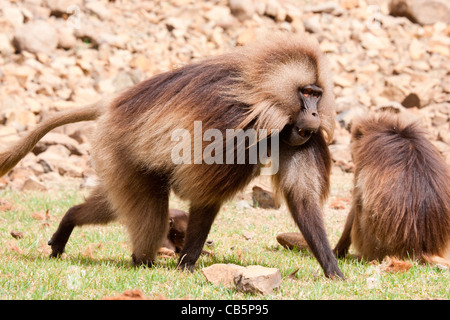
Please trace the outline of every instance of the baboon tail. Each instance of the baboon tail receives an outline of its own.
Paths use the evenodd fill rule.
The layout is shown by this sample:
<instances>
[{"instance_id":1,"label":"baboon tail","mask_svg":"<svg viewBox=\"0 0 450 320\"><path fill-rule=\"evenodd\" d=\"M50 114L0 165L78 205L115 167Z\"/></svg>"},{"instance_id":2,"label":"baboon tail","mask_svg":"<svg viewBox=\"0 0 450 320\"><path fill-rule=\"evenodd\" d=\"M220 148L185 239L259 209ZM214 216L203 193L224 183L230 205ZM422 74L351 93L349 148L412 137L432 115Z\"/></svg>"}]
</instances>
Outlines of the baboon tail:
<instances>
[{"instance_id":1,"label":"baboon tail","mask_svg":"<svg viewBox=\"0 0 450 320\"><path fill-rule=\"evenodd\" d=\"M56 113L36 126L36 127L23 138L6 150L0 154L0 177L7 173L10 170L23 158L28 154L43 136L53 129L60 126L71 123L83 121L88 121L97 119L104 111L107 105L103 100L102 101L86 106L72 110L63 111Z\"/></svg>"}]
</instances>

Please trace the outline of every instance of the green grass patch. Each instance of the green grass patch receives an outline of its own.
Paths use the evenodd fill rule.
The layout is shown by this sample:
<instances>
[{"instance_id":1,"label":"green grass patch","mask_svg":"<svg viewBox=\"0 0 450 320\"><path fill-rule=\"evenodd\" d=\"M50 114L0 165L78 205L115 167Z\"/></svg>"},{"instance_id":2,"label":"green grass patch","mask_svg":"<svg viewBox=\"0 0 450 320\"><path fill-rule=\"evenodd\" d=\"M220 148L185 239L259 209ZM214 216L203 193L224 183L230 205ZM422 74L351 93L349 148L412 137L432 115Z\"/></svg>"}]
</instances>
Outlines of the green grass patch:
<instances>
[{"instance_id":1,"label":"green grass patch","mask_svg":"<svg viewBox=\"0 0 450 320\"><path fill-rule=\"evenodd\" d=\"M159 258L154 268L135 268L131 262L131 250L125 227L118 222L105 226L88 226L74 230L66 248L66 253L59 259L49 259L50 248L47 243L67 209L83 201L84 194L79 191L65 190L55 193L29 193L6 191L0 192L0 200L11 207L3 206L0 213L0 299L99 299L120 294L126 290L139 289L149 298L186 299L444 299L450 299L450 271L415 263L409 271L397 273L382 272L377 266L367 262L360 262L350 258L339 260L339 266L347 277L347 281L333 281L326 278L315 258L307 251L286 250L276 243L276 235L281 232L298 231L285 207L278 210L267 210L237 206L235 201L225 204L214 224L208 238L214 242L214 248L204 248L214 253L213 257L204 255L199 259L194 274L178 270L176 259ZM232 263L245 266L256 264L279 269L283 279L280 288L271 295L263 296L240 293L233 289L229 289L208 283L200 270L215 263ZM338 241L347 214L346 210L334 210L326 207L325 216L327 230L332 246ZM336 184L338 189L332 190L332 194L341 196L344 189L348 190L348 184ZM171 208L186 209L186 204L172 197ZM23 238L17 240L10 235L11 231L23 232ZM288 276L297 270L294 278Z\"/></svg>"}]
</instances>

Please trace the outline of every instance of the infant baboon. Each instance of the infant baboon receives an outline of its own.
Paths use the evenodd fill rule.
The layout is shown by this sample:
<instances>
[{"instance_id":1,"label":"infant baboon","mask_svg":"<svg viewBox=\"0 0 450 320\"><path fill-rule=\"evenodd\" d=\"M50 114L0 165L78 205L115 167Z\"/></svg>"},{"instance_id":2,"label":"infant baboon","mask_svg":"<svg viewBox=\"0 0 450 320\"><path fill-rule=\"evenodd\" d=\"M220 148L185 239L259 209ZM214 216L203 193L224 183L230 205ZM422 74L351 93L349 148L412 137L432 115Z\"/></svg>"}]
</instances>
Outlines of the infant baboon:
<instances>
[{"instance_id":1,"label":"infant baboon","mask_svg":"<svg viewBox=\"0 0 450 320\"><path fill-rule=\"evenodd\" d=\"M167 248L177 253L180 253L184 245L185 237L187 229L188 221L188 216L187 212L181 210L175 209L169 209L169 230L167 238L164 242L163 247Z\"/></svg>"}]
</instances>

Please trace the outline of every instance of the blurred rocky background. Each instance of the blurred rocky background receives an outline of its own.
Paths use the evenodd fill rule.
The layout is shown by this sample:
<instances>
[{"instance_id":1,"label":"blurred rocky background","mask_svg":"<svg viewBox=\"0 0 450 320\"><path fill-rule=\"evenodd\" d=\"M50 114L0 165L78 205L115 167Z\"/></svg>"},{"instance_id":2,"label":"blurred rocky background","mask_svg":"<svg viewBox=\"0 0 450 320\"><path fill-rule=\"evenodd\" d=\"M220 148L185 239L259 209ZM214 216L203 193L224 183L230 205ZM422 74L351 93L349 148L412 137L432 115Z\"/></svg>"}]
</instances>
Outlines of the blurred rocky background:
<instances>
[{"instance_id":1,"label":"blurred rocky background","mask_svg":"<svg viewBox=\"0 0 450 320\"><path fill-rule=\"evenodd\" d=\"M450 165L450 2L446 0L383 0L379 1L361 0L321 1L291 0L182 0L160 1L118 0L0 0L0 149L10 145L50 113L94 102L104 96L131 86L153 75L208 56L220 54L237 45L243 45L254 40L256 36L276 30L298 33L305 32L312 34L320 43L322 49L328 56L333 70L337 105L336 136L331 148L336 171L352 172L352 166L349 148L349 128L353 118L370 110L390 109L421 120L431 139ZM46 190L59 187L68 181L82 187L91 185L96 178L90 163L88 137L95 123L79 123L60 128L47 135L15 169L0 179L0 188L11 188L19 190Z\"/></svg>"}]
</instances>

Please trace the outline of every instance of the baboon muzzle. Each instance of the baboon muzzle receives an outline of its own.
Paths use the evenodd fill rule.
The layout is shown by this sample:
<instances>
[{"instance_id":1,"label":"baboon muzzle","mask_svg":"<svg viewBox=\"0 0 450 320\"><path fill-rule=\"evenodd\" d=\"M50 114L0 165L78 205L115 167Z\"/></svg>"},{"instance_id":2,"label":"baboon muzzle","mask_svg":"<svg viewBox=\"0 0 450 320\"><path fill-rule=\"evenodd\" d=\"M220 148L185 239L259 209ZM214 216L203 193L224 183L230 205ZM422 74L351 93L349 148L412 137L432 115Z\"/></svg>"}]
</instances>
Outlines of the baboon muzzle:
<instances>
[{"instance_id":1,"label":"baboon muzzle","mask_svg":"<svg viewBox=\"0 0 450 320\"><path fill-rule=\"evenodd\" d=\"M310 109L305 112L301 112L295 125L294 128L298 136L302 139L307 139L303 143L308 139L319 129L320 125L320 119L316 110L310 111Z\"/></svg>"},{"instance_id":2,"label":"baboon muzzle","mask_svg":"<svg viewBox=\"0 0 450 320\"><path fill-rule=\"evenodd\" d=\"M296 140L298 145L305 143L320 127L320 120L317 109L317 105L322 93L322 89L314 85L309 85L299 90L299 98L301 106L301 110L298 115L294 127L297 136Z\"/></svg>"}]
</instances>

